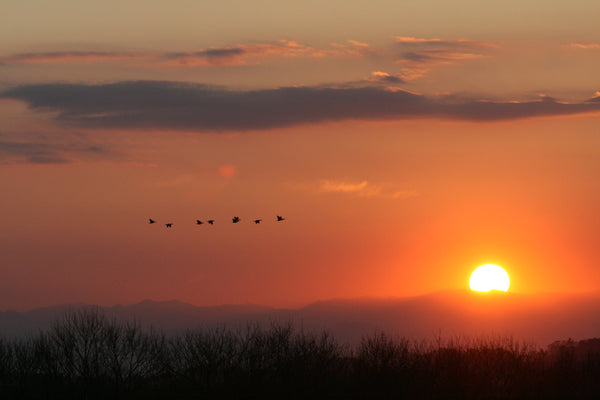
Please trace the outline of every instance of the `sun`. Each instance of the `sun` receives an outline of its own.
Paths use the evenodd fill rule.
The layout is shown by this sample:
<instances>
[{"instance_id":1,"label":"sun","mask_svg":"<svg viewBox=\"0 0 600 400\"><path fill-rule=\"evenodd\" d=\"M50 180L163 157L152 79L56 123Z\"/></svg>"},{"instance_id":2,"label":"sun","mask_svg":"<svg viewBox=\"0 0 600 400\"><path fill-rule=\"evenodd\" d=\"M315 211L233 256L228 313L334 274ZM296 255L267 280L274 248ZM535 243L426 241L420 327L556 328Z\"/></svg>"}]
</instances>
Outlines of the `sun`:
<instances>
[{"instance_id":1,"label":"sun","mask_svg":"<svg viewBox=\"0 0 600 400\"><path fill-rule=\"evenodd\" d=\"M488 292L491 290L508 291L510 284L510 279L506 271L498 265L490 264L485 264L475 269L471 275L469 283L471 290L483 292Z\"/></svg>"}]
</instances>

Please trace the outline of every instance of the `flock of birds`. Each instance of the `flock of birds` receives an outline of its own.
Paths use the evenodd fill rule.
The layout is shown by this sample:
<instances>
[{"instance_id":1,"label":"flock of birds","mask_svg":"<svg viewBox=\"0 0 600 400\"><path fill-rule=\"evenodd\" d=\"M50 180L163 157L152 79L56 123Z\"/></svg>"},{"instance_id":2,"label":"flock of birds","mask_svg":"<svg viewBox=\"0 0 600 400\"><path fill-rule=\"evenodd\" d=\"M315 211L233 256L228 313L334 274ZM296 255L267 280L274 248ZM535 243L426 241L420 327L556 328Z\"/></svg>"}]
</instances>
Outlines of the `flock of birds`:
<instances>
[{"instance_id":1,"label":"flock of birds","mask_svg":"<svg viewBox=\"0 0 600 400\"><path fill-rule=\"evenodd\" d=\"M236 216L235 215L232 219L232 223L238 223L241 221L240 217ZM285 220L285 218L279 215L276 216L276 222L280 222ZM210 219L206 221L209 225L214 225L215 220L211 219ZM252 221L256 224L260 224L262 221L262 219L256 219ZM174 223L167 223L164 225L168 228L172 228L173 224ZM204 224L204 222L200 220L196 220L196 225L200 225ZM149 224L153 224L157 222L156 221L150 218L149 219Z\"/></svg>"}]
</instances>

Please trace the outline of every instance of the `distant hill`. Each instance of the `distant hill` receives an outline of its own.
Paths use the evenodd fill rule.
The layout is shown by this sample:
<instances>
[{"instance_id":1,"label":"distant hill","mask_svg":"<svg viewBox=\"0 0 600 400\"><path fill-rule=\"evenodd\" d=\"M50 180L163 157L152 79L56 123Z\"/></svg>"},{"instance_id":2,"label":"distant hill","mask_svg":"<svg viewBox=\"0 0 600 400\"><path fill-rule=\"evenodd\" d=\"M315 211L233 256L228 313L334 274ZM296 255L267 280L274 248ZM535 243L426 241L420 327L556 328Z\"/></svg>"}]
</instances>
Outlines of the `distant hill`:
<instances>
[{"instance_id":1,"label":"distant hill","mask_svg":"<svg viewBox=\"0 0 600 400\"><path fill-rule=\"evenodd\" d=\"M433 340L440 335L444 338L511 336L518 340L526 340L544 346L554 341L568 338L581 339L600 336L600 295L558 295L530 296L506 293L476 293L468 291L435 293L411 298L387 299L354 299L317 302L292 313L295 320L304 321L304 326L310 328L328 328L341 338L351 341L359 340L362 335L377 330L410 338Z\"/></svg>"},{"instance_id":2,"label":"distant hill","mask_svg":"<svg viewBox=\"0 0 600 400\"><path fill-rule=\"evenodd\" d=\"M110 317L125 320L135 320L147 327L151 326L160 330L170 333L201 327L212 327L220 325L237 325L252 321L259 321L264 319L267 314L274 312L271 307L255 305L223 305L207 307L200 307L174 300L168 301L159 301L145 300L139 303L131 305L118 305L110 307L99 307ZM8 311L0 312L0 335L12 337L32 333L49 328L54 321L69 311L92 306L82 303L69 304L40 308L25 312Z\"/></svg>"},{"instance_id":3,"label":"distant hill","mask_svg":"<svg viewBox=\"0 0 600 400\"><path fill-rule=\"evenodd\" d=\"M190 329L223 325L240 328L251 322L264 324L291 322L307 330L318 330L327 329L342 341L356 342L364 335L379 330L409 338L432 340L440 335L444 338L491 336L512 336L516 339L535 342L540 345L546 345L557 340L572 338L576 340L600 336L600 295L556 295L534 296L500 293L479 294L471 292L443 292L408 298L366 298L319 301L298 309L279 309L257 305L227 305L200 307L176 301L161 302L146 300L136 304L101 307L109 316L121 319L135 319L146 326L151 326L169 333ZM36 332L41 329L47 329L53 321L69 310L84 307L81 303L35 309L25 312L5 311L0 313L0 335L12 337Z\"/></svg>"}]
</instances>

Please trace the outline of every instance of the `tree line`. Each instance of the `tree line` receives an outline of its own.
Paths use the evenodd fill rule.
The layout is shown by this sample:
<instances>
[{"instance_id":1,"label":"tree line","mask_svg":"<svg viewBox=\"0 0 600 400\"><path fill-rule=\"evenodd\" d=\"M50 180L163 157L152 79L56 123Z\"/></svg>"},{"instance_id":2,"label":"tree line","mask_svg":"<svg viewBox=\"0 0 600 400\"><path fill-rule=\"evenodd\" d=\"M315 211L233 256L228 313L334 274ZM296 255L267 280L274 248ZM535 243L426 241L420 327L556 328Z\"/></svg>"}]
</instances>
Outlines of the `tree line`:
<instances>
[{"instance_id":1,"label":"tree line","mask_svg":"<svg viewBox=\"0 0 600 400\"><path fill-rule=\"evenodd\" d=\"M365 336L358 345L341 344L327 332L306 332L290 322L263 326L251 323L242 328L225 327L190 330L171 336L142 326L136 321L111 319L97 307L72 310L56 320L49 329L26 337L0 340L0 399L338 399L550 399L597 398L600 388L600 339L556 342L544 349L508 338L482 338L470 340L455 338L419 342L378 332Z\"/></svg>"}]
</instances>

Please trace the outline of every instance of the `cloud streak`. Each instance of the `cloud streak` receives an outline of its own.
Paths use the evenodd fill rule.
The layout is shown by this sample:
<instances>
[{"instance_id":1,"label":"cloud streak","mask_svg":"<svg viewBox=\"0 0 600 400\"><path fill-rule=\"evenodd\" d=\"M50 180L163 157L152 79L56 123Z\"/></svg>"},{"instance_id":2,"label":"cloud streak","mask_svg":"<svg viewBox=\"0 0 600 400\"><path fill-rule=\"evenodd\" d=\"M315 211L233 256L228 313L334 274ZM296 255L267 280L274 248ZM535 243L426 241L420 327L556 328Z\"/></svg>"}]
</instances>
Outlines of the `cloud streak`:
<instances>
[{"instance_id":1,"label":"cloud streak","mask_svg":"<svg viewBox=\"0 0 600 400\"><path fill-rule=\"evenodd\" d=\"M37 132L2 132L0 136L0 164L28 163L33 164L62 164L82 159L98 159L111 155L111 151L104 145L85 134L64 132L53 132L49 134L44 134Z\"/></svg>"},{"instance_id":2,"label":"cloud streak","mask_svg":"<svg viewBox=\"0 0 600 400\"><path fill-rule=\"evenodd\" d=\"M43 143L30 143L3 141L0 141L0 163L11 163L17 161L36 164L55 164L66 163L70 161L69 159L61 155L58 149Z\"/></svg>"},{"instance_id":3,"label":"cloud streak","mask_svg":"<svg viewBox=\"0 0 600 400\"><path fill-rule=\"evenodd\" d=\"M97 146L80 146L73 144L66 144L48 143L36 141L14 141L0 140L0 164L20 163L43 164L63 164L73 161L70 156L75 155L80 156L84 154L93 154L106 153L103 149Z\"/></svg>"},{"instance_id":4,"label":"cloud streak","mask_svg":"<svg viewBox=\"0 0 600 400\"><path fill-rule=\"evenodd\" d=\"M160 66L190 67L203 66L229 66L252 65L263 63L265 58L272 57L286 58L291 57L320 58L325 57L362 56L373 51L368 44L352 40L342 44L333 43L329 47L320 49L291 40L280 40L267 43L252 43L221 47L209 47L190 51L172 52L108 51L66 51L21 53L0 57L0 65L25 64L46 64L50 63L63 64L89 64L102 62L143 61L149 65Z\"/></svg>"},{"instance_id":5,"label":"cloud streak","mask_svg":"<svg viewBox=\"0 0 600 400\"><path fill-rule=\"evenodd\" d=\"M369 52L371 48L368 44L350 40L345 44L334 44L328 49L319 49L293 41L285 40L281 40L271 43L242 44L229 47L213 47L190 52L168 53L163 56L166 65L177 66L236 66L260 63L260 58L271 57L301 57L314 58L348 56L360 56Z\"/></svg>"},{"instance_id":6,"label":"cloud streak","mask_svg":"<svg viewBox=\"0 0 600 400\"><path fill-rule=\"evenodd\" d=\"M137 60L147 59L151 56L136 52L131 51L123 52L93 51L71 51L69 52L51 52L29 53L22 53L4 57L0 57L0 63L5 64L22 64L65 63L88 63L110 61Z\"/></svg>"},{"instance_id":7,"label":"cloud streak","mask_svg":"<svg viewBox=\"0 0 600 400\"><path fill-rule=\"evenodd\" d=\"M400 75L407 81L413 80L421 77L425 75L438 65L451 64L466 60L470 60L482 58L487 56L486 52L499 46L493 43L460 39L456 40L449 39L429 38L403 37L396 37L396 44L402 52L396 63L402 66L402 71Z\"/></svg>"},{"instance_id":8,"label":"cloud streak","mask_svg":"<svg viewBox=\"0 0 600 400\"><path fill-rule=\"evenodd\" d=\"M371 73L369 81L387 84L396 84L405 83L405 80L400 76L395 74L391 74L383 71L375 71Z\"/></svg>"},{"instance_id":9,"label":"cloud streak","mask_svg":"<svg viewBox=\"0 0 600 400\"><path fill-rule=\"evenodd\" d=\"M588 44L580 43L571 43L571 47L577 48L580 49L600 49L600 44L598 43L586 43Z\"/></svg>"},{"instance_id":10,"label":"cloud streak","mask_svg":"<svg viewBox=\"0 0 600 400\"><path fill-rule=\"evenodd\" d=\"M416 46L449 47L484 48L497 47L496 43L477 41L462 39L450 39L428 38L405 37L399 36L395 38L397 43L406 46Z\"/></svg>"},{"instance_id":11,"label":"cloud streak","mask_svg":"<svg viewBox=\"0 0 600 400\"><path fill-rule=\"evenodd\" d=\"M504 102L482 101L475 98L452 99L434 98L397 89L389 90L379 87L287 87L249 91L239 91L218 87L190 83L155 81L128 81L108 84L92 85L59 83L18 86L5 92L0 96L26 102L32 110L56 112L56 120L78 127L99 128L150 129L173 129L203 131L248 130L265 129L290 126L301 124L354 119L364 120L426 118L438 118L475 121L489 121L591 112L600 110L598 102L564 103L548 98L525 102Z\"/></svg>"},{"instance_id":12,"label":"cloud streak","mask_svg":"<svg viewBox=\"0 0 600 400\"><path fill-rule=\"evenodd\" d=\"M351 195L358 197L364 197L371 198L376 197L380 198L405 199L417 196L417 192L411 191L397 190L390 185L374 184L367 181L354 182L341 180L323 180L319 182L318 191L324 193L335 193Z\"/></svg>"}]
</instances>

